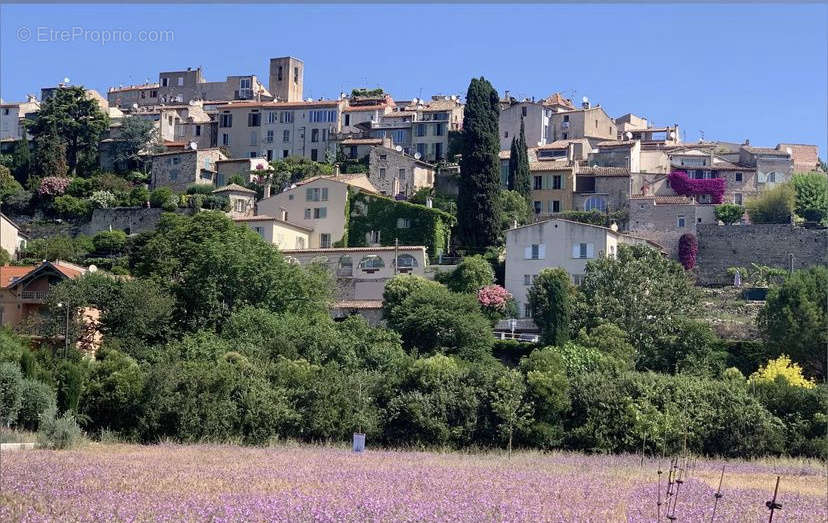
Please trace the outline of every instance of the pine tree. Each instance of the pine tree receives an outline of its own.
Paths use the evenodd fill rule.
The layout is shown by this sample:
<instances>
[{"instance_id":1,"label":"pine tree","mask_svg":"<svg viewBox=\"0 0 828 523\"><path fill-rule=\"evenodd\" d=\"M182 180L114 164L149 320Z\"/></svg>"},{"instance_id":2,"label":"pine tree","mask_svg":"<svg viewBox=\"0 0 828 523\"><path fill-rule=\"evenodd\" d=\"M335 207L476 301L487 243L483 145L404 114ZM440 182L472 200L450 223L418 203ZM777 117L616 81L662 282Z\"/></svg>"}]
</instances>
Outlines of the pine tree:
<instances>
[{"instance_id":1,"label":"pine tree","mask_svg":"<svg viewBox=\"0 0 828 523\"><path fill-rule=\"evenodd\" d=\"M60 139L55 132L51 133L42 134L35 139L35 152L29 176L28 184L32 188L35 179L49 176L66 177L68 169L66 158L66 146Z\"/></svg>"},{"instance_id":2,"label":"pine tree","mask_svg":"<svg viewBox=\"0 0 828 523\"><path fill-rule=\"evenodd\" d=\"M16 180L21 184L25 184L31 167L31 160L30 145L27 136L27 132L24 132L21 140L17 141L13 153L13 173Z\"/></svg>"},{"instance_id":3,"label":"pine tree","mask_svg":"<svg viewBox=\"0 0 828 523\"><path fill-rule=\"evenodd\" d=\"M460 178L458 200L458 219L459 241L466 247L477 250L482 250L489 246L497 244L500 235L501 213L498 194L500 189L499 160L499 132L498 128L499 112L499 99L497 93L489 82L482 77L472 79L467 92L464 116L462 157L460 163Z\"/></svg>"},{"instance_id":4,"label":"pine tree","mask_svg":"<svg viewBox=\"0 0 828 523\"><path fill-rule=\"evenodd\" d=\"M520 133L517 148L519 156L516 167L513 190L517 191L525 197L528 202L531 202L531 189L528 153L525 135L525 131L523 117L521 121Z\"/></svg>"},{"instance_id":5,"label":"pine tree","mask_svg":"<svg viewBox=\"0 0 828 523\"><path fill-rule=\"evenodd\" d=\"M515 190L516 174L520 160L519 148L517 143L518 138L513 136L511 143L508 170L508 177L507 186L508 190Z\"/></svg>"}]
</instances>

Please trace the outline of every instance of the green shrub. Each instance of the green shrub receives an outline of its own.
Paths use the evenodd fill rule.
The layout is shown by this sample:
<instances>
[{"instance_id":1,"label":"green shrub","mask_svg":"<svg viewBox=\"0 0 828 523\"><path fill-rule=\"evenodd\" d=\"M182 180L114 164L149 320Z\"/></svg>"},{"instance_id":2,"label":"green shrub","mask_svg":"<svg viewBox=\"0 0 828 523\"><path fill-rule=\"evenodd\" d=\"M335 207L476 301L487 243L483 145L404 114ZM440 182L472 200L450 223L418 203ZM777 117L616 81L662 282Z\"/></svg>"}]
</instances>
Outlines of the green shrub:
<instances>
[{"instance_id":1,"label":"green shrub","mask_svg":"<svg viewBox=\"0 0 828 523\"><path fill-rule=\"evenodd\" d=\"M129 196L129 205L136 207L144 207L150 199L150 192L145 186L141 185L135 187L130 191Z\"/></svg>"},{"instance_id":2,"label":"green shrub","mask_svg":"<svg viewBox=\"0 0 828 523\"><path fill-rule=\"evenodd\" d=\"M57 386L57 406L60 412L77 411L79 398L83 388L84 378L84 373L82 369L79 365L68 360L63 360L58 366L56 370L55 375Z\"/></svg>"},{"instance_id":3,"label":"green shrub","mask_svg":"<svg viewBox=\"0 0 828 523\"><path fill-rule=\"evenodd\" d=\"M717 220L722 222L726 225L730 225L739 222L744 214L744 208L740 205L728 203L715 206L715 216Z\"/></svg>"},{"instance_id":4,"label":"green shrub","mask_svg":"<svg viewBox=\"0 0 828 523\"><path fill-rule=\"evenodd\" d=\"M203 195L210 195L215 189L214 185L202 184L195 184L188 187L185 194L192 195L198 194Z\"/></svg>"},{"instance_id":5,"label":"green shrub","mask_svg":"<svg viewBox=\"0 0 828 523\"><path fill-rule=\"evenodd\" d=\"M96 252L103 254L110 254L123 252L127 241L127 236L125 232L120 230L114 230L110 231L103 231L96 233L92 240Z\"/></svg>"},{"instance_id":6,"label":"green shrub","mask_svg":"<svg viewBox=\"0 0 828 523\"><path fill-rule=\"evenodd\" d=\"M41 415L49 409L54 409L56 405L55 394L49 386L41 382L29 379L23 379L21 390L21 404L17 419L17 426L27 430L34 431L38 429Z\"/></svg>"},{"instance_id":7,"label":"green shrub","mask_svg":"<svg viewBox=\"0 0 828 523\"><path fill-rule=\"evenodd\" d=\"M81 199L89 197L97 187L93 179L77 177L72 179L65 192L65 194Z\"/></svg>"},{"instance_id":8,"label":"green shrub","mask_svg":"<svg viewBox=\"0 0 828 523\"><path fill-rule=\"evenodd\" d=\"M461 293L475 293L483 287L492 284L494 279L494 273L491 265L483 256L477 255L465 257L451 274L447 277L445 282L450 291Z\"/></svg>"},{"instance_id":9,"label":"green shrub","mask_svg":"<svg viewBox=\"0 0 828 523\"><path fill-rule=\"evenodd\" d=\"M811 172L813 173L801 173L795 174L792 178L792 182L796 195L796 214L810 221L819 222L828 217L828 176L823 173Z\"/></svg>"},{"instance_id":10,"label":"green shrub","mask_svg":"<svg viewBox=\"0 0 828 523\"><path fill-rule=\"evenodd\" d=\"M114 207L117 203L117 198L112 192L104 190L100 190L92 193L89 199L94 208L109 208Z\"/></svg>"},{"instance_id":11,"label":"green shrub","mask_svg":"<svg viewBox=\"0 0 828 523\"><path fill-rule=\"evenodd\" d=\"M91 202L87 200L68 195L64 195L56 197L53 204L53 208L56 214L60 217L67 220L80 220L87 219L91 216L93 209Z\"/></svg>"},{"instance_id":12,"label":"green shrub","mask_svg":"<svg viewBox=\"0 0 828 523\"><path fill-rule=\"evenodd\" d=\"M18 365L14 363L6 362L0 364L0 421L3 425L8 426L16 420L21 406L23 379L22 374Z\"/></svg>"},{"instance_id":13,"label":"green shrub","mask_svg":"<svg viewBox=\"0 0 828 523\"><path fill-rule=\"evenodd\" d=\"M228 197L223 195L212 194L205 197L202 204L205 209L225 211L226 212L230 210L230 201Z\"/></svg>"},{"instance_id":14,"label":"green shrub","mask_svg":"<svg viewBox=\"0 0 828 523\"><path fill-rule=\"evenodd\" d=\"M78 445L82 440L83 434L74 416L70 413L65 413L61 416L57 416L56 409L50 409L42 414L40 421L40 427L37 435L38 447L55 450L61 450L70 449Z\"/></svg>"},{"instance_id":15,"label":"green shrub","mask_svg":"<svg viewBox=\"0 0 828 523\"><path fill-rule=\"evenodd\" d=\"M791 218L795 208L795 193L792 187L787 184L783 184L776 187L766 190L758 196L746 202L746 209L752 223L757 224L780 224L791 223Z\"/></svg>"},{"instance_id":16,"label":"green shrub","mask_svg":"<svg viewBox=\"0 0 828 523\"><path fill-rule=\"evenodd\" d=\"M149 200L152 208L161 208L166 211L171 212L177 209L178 197L169 187L159 187L152 191Z\"/></svg>"}]
</instances>

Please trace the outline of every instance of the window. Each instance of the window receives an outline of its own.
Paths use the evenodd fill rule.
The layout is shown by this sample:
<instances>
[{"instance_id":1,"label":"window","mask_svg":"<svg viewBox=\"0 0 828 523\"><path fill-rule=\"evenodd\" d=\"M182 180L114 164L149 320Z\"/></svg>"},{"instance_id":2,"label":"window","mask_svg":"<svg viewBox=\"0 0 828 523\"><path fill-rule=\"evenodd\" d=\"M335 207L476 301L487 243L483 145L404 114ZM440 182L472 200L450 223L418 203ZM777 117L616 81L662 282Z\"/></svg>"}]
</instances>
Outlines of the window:
<instances>
[{"instance_id":1,"label":"window","mask_svg":"<svg viewBox=\"0 0 828 523\"><path fill-rule=\"evenodd\" d=\"M331 246L331 234L329 233L321 233L320 236L320 248L330 248Z\"/></svg>"},{"instance_id":2,"label":"window","mask_svg":"<svg viewBox=\"0 0 828 523\"><path fill-rule=\"evenodd\" d=\"M316 149L311 149L311 160L313 161L317 161L318 159L318 150Z\"/></svg>"},{"instance_id":3,"label":"window","mask_svg":"<svg viewBox=\"0 0 828 523\"><path fill-rule=\"evenodd\" d=\"M531 306L529 303L525 303L524 306L524 317L527 318L531 318L532 316L532 311Z\"/></svg>"},{"instance_id":4,"label":"window","mask_svg":"<svg viewBox=\"0 0 828 523\"><path fill-rule=\"evenodd\" d=\"M525 259L537 260L541 259L545 259L545 244L532 244L532 245L525 247Z\"/></svg>"},{"instance_id":5,"label":"window","mask_svg":"<svg viewBox=\"0 0 828 523\"><path fill-rule=\"evenodd\" d=\"M290 131L288 130L284 130L283 133L283 142L286 143L290 141Z\"/></svg>"},{"instance_id":6,"label":"window","mask_svg":"<svg viewBox=\"0 0 828 523\"><path fill-rule=\"evenodd\" d=\"M590 259L594 258L594 245L590 243L574 243L573 248L572 257L576 259Z\"/></svg>"},{"instance_id":7,"label":"window","mask_svg":"<svg viewBox=\"0 0 828 523\"><path fill-rule=\"evenodd\" d=\"M738 205L742 205L743 203L743 197L742 193L734 193L734 203Z\"/></svg>"},{"instance_id":8,"label":"window","mask_svg":"<svg viewBox=\"0 0 828 523\"><path fill-rule=\"evenodd\" d=\"M194 135L197 136L201 136L201 125L196 125Z\"/></svg>"},{"instance_id":9,"label":"window","mask_svg":"<svg viewBox=\"0 0 828 523\"><path fill-rule=\"evenodd\" d=\"M380 160L385 160L387 159L387 155L385 154L381 154L380 156Z\"/></svg>"},{"instance_id":10,"label":"window","mask_svg":"<svg viewBox=\"0 0 828 523\"><path fill-rule=\"evenodd\" d=\"M259 154L255 151L250 151L249 156L251 158L256 158L258 155Z\"/></svg>"},{"instance_id":11,"label":"window","mask_svg":"<svg viewBox=\"0 0 828 523\"><path fill-rule=\"evenodd\" d=\"M684 215L681 215L677 216L677 227L680 228L684 228L686 224L686 220Z\"/></svg>"},{"instance_id":12,"label":"window","mask_svg":"<svg viewBox=\"0 0 828 523\"><path fill-rule=\"evenodd\" d=\"M311 134L311 142L318 142L319 140L319 129L312 129Z\"/></svg>"},{"instance_id":13,"label":"window","mask_svg":"<svg viewBox=\"0 0 828 523\"><path fill-rule=\"evenodd\" d=\"M273 150L268 148L266 157L268 162L272 161L273 159Z\"/></svg>"},{"instance_id":14,"label":"window","mask_svg":"<svg viewBox=\"0 0 828 523\"><path fill-rule=\"evenodd\" d=\"M597 196L591 196L585 202L584 207L585 211L596 210L603 212L607 210L607 205L606 201L603 197Z\"/></svg>"},{"instance_id":15,"label":"window","mask_svg":"<svg viewBox=\"0 0 828 523\"><path fill-rule=\"evenodd\" d=\"M306 201L328 201L328 188L322 187L324 188L310 188L306 189Z\"/></svg>"},{"instance_id":16,"label":"window","mask_svg":"<svg viewBox=\"0 0 828 523\"><path fill-rule=\"evenodd\" d=\"M239 213L243 213L247 211L248 203L246 200L245 200L238 199L234 200L234 211Z\"/></svg>"},{"instance_id":17,"label":"window","mask_svg":"<svg viewBox=\"0 0 828 523\"><path fill-rule=\"evenodd\" d=\"M380 168L379 171L379 176L381 180L385 180L386 178L386 169L384 168Z\"/></svg>"},{"instance_id":18,"label":"window","mask_svg":"<svg viewBox=\"0 0 828 523\"><path fill-rule=\"evenodd\" d=\"M257 133L256 131L252 131L250 134L250 144L251 146L255 146L257 143Z\"/></svg>"},{"instance_id":19,"label":"window","mask_svg":"<svg viewBox=\"0 0 828 523\"><path fill-rule=\"evenodd\" d=\"M395 130L391 132L392 140L395 144L403 144L407 142L406 137L406 130Z\"/></svg>"},{"instance_id":20,"label":"window","mask_svg":"<svg viewBox=\"0 0 828 523\"><path fill-rule=\"evenodd\" d=\"M259 226L254 226L253 228L256 233L263 237L264 235L264 228Z\"/></svg>"},{"instance_id":21,"label":"window","mask_svg":"<svg viewBox=\"0 0 828 523\"><path fill-rule=\"evenodd\" d=\"M344 126L349 126L350 124L350 114L345 114L344 117Z\"/></svg>"},{"instance_id":22,"label":"window","mask_svg":"<svg viewBox=\"0 0 828 523\"><path fill-rule=\"evenodd\" d=\"M368 234L369 243L374 244L379 244L381 241L381 231L377 231L371 230Z\"/></svg>"},{"instance_id":23,"label":"window","mask_svg":"<svg viewBox=\"0 0 828 523\"><path fill-rule=\"evenodd\" d=\"M257 111L253 111L248 114L248 127L257 127L261 125L261 113Z\"/></svg>"},{"instance_id":24,"label":"window","mask_svg":"<svg viewBox=\"0 0 828 523\"><path fill-rule=\"evenodd\" d=\"M305 247L305 238L303 237L297 237L295 242L296 248L297 249L304 249Z\"/></svg>"},{"instance_id":25,"label":"window","mask_svg":"<svg viewBox=\"0 0 828 523\"><path fill-rule=\"evenodd\" d=\"M267 114L267 120L268 124L273 124L277 123L278 119L277 115L278 113L274 111L268 111Z\"/></svg>"},{"instance_id":26,"label":"window","mask_svg":"<svg viewBox=\"0 0 828 523\"><path fill-rule=\"evenodd\" d=\"M567 133L562 133L562 139L566 140L568 136Z\"/></svg>"},{"instance_id":27,"label":"window","mask_svg":"<svg viewBox=\"0 0 828 523\"><path fill-rule=\"evenodd\" d=\"M279 122L282 123L293 123L294 119L294 113L291 111L284 111L280 113L279 118Z\"/></svg>"},{"instance_id":28,"label":"window","mask_svg":"<svg viewBox=\"0 0 828 523\"><path fill-rule=\"evenodd\" d=\"M404 181L406 177L406 169L402 168L400 169L399 170L399 177L401 181Z\"/></svg>"},{"instance_id":29,"label":"window","mask_svg":"<svg viewBox=\"0 0 828 523\"><path fill-rule=\"evenodd\" d=\"M507 130L505 133L504 131L504 138L508 138L509 136L509 134Z\"/></svg>"},{"instance_id":30,"label":"window","mask_svg":"<svg viewBox=\"0 0 828 523\"><path fill-rule=\"evenodd\" d=\"M307 220L311 219L312 214L312 210L310 208L306 208L304 211L304 218Z\"/></svg>"},{"instance_id":31,"label":"window","mask_svg":"<svg viewBox=\"0 0 828 523\"><path fill-rule=\"evenodd\" d=\"M284 158L288 158L289 156L289 150L286 150L286 149L282 151L282 157Z\"/></svg>"},{"instance_id":32,"label":"window","mask_svg":"<svg viewBox=\"0 0 828 523\"><path fill-rule=\"evenodd\" d=\"M266 142L269 143L273 143L274 139L274 132L271 128L271 130L267 130L266 137Z\"/></svg>"},{"instance_id":33,"label":"window","mask_svg":"<svg viewBox=\"0 0 828 523\"><path fill-rule=\"evenodd\" d=\"M222 145L229 146L230 144L230 135L226 133L222 133Z\"/></svg>"},{"instance_id":34,"label":"window","mask_svg":"<svg viewBox=\"0 0 828 523\"><path fill-rule=\"evenodd\" d=\"M327 214L327 209L328 208L324 207L313 208L313 218L316 219L325 219Z\"/></svg>"},{"instance_id":35,"label":"window","mask_svg":"<svg viewBox=\"0 0 828 523\"><path fill-rule=\"evenodd\" d=\"M240 89L251 89L251 79L249 78L244 78L240 79Z\"/></svg>"},{"instance_id":36,"label":"window","mask_svg":"<svg viewBox=\"0 0 828 523\"><path fill-rule=\"evenodd\" d=\"M560 175L554 175L552 178L552 188L557 190L562 189L562 176Z\"/></svg>"},{"instance_id":37,"label":"window","mask_svg":"<svg viewBox=\"0 0 828 523\"><path fill-rule=\"evenodd\" d=\"M573 282L576 286L580 286L583 283L585 275L581 274L575 274L577 275L572 275Z\"/></svg>"},{"instance_id":38,"label":"window","mask_svg":"<svg viewBox=\"0 0 828 523\"><path fill-rule=\"evenodd\" d=\"M317 123L336 122L336 110L315 110L308 112L308 116L309 122L313 123Z\"/></svg>"},{"instance_id":39,"label":"window","mask_svg":"<svg viewBox=\"0 0 828 523\"><path fill-rule=\"evenodd\" d=\"M531 275L527 274L525 274L523 278L523 284L526 286L531 285L532 282Z\"/></svg>"},{"instance_id":40,"label":"window","mask_svg":"<svg viewBox=\"0 0 828 523\"><path fill-rule=\"evenodd\" d=\"M549 202L549 212L552 213L558 213L561 211L560 204L561 202L557 200L552 200L550 201Z\"/></svg>"},{"instance_id":41,"label":"window","mask_svg":"<svg viewBox=\"0 0 828 523\"><path fill-rule=\"evenodd\" d=\"M161 86L163 87L167 87L169 84L169 79L167 78L162 78Z\"/></svg>"},{"instance_id":42,"label":"window","mask_svg":"<svg viewBox=\"0 0 828 523\"><path fill-rule=\"evenodd\" d=\"M418 267L418 263L415 257L409 254L402 254L397 257L396 263L399 269L410 269L416 267Z\"/></svg>"},{"instance_id":43,"label":"window","mask_svg":"<svg viewBox=\"0 0 828 523\"><path fill-rule=\"evenodd\" d=\"M232 114L228 113L224 113L220 115L219 126L220 127L227 128L232 127Z\"/></svg>"},{"instance_id":44,"label":"window","mask_svg":"<svg viewBox=\"0 0 828 523\"><path fill-rule=\"evenodd\" d=\"M277 81L282 81L283 79L283 66L279 65L281 66L278 66L277 79Z\"/></svg>"},{"instance_id":45,"label":"window","mask_svg":"<svg viewBox=\"0 0 828 523\"><path fill-rule=\"evenodd\" d=\"M742 179L743 174L740 172L736 172L735 175L735 180L736 182L740 182L744 181Z\"/></svg>"},{"instance_id":46,"label":"window","mask_svg":"<svg viewBox=\"0 0 828 523\"><path fill-rule=\"evenodd\" d=\"M385 266L384 261L379 256L375 255L370 255L363 258L359 263L358 267L363 270L373 272Z\"/></svg>"},{"instance_id":47,"label":"window","mask_svg":"<svg viewBox=\"0 0 828 523\"><path fill-rule=\"evenodd\" d=\"M176 181L178 177L178 173L179 173L178 169L173 169L169 171L169 180L172 181Z\"/></svg>"},{"instance_id":48,"label":"window","mask_svg":"<svg viewBox=\"0 0 828 523\"><path fill-rule=\"evenodd\" d=\"M424 124L418 124L417 127L417 136L420 137L426 136L426 125Z\"/></svg>"},{"instance_id":49,"label":"window","mask_svg":"<svg viewBox=\"0 0 828 523\"><path fill-rule=\"evenodd\" d=\"M406 229L410 228L410 219L408 218L398 218L397 221L397 225L396 225L398 229Z\"/></svg>"},{"instance_id":50,"label":"window","mask_svg":"<svg viewBox=\"0 0 828 523\"><path fill-rule=\"evenodd\" d=\"M437 136L443 136L444 134L444 127L442 123L435 125L435 130L434 135Z\"/></svg>"},{"instance_id":51,"label":"window","mask_svg":"<svg viewBox=\"0 0 828 523\"><path fill-rule=\"evenodd\" d=\"M443 144L441 143L436 143L434 144L435 150L435 158L439 160L443 159L443 155L442 150Z\"/></svg>"},{"instance_id":52,"label":"window","mask_svg":"<svg viewBox=\"0 0 828 523\"><path fill-rule=\"evenodd\" d=\"M563 119L563 123L564 122L568 123L569 121L569 115L564 115Z\"/></svg>"},{"instance_id":53,"label":"window","mask_svg":"<svg viewBox=\"0 0 828 523\"><path fill-rule=\"evenodd\" d=\"M182 77L178 77L177 82L179 87L184 85L184 78Z\"/></svg>"},{"instance_id":54,"label":"window","mask_svg":"<svg viewBox=\"0 0 828 523\"><path fill-rule=\"evenodd\" d=\"M157 98L157 90L153 90L151 91L150 92L150 98Z\"/></svg>"},{"instance_id":55,"label":"window","mask_svg":"<svg viewBox=\"0 0 828 523\"><path fill-rule=\"evenodd\" d=\"M522 108L522 116L525 117L527 116L527 108L528 107L524 106Z\"/></svg>"},{"instance_id":56,"label":"window","mask_svg":"<svg viewBox=\"0 0 828 523\"><path fill-rule=\"evenodd\" d=\"M540 201L533 201L533 209L535 214L541 214L542 210L542 202Z\"/></svg>"},{"instance_id":57,"label":"window","mask_svg":"<svg viewBox=\"0 0 828 523\"><path fill-rule=\"evenodd\" d=\"M299 79L299 69L298 67L294 67L294 83L298 83Z\"/></svg>"},{"instance_id":58,"label":"window","mask_svg":"<svg viewBox=\"0 0 828 523\"><path fill-rule=\"evenodd\" d=\"M534 176L533 181L533 188L534 190L538 190L542 189L543 176Z\"/></svg>"}]
</instances>

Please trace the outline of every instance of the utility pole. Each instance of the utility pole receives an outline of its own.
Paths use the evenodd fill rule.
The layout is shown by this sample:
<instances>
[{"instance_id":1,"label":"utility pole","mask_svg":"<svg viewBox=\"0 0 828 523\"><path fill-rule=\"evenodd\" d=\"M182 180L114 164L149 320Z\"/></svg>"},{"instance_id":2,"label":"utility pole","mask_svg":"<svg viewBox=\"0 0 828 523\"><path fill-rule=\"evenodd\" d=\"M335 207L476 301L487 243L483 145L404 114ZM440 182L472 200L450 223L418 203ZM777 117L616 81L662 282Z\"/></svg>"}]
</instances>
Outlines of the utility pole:
<instances>
[{"instance_id":1,"label":"utility pole","mask_svg":"<svg viewBox=\"0 0 828 523\"><path fill-rule=\"evenodd\" d=\"M399 243L398 238L395 238L394 251L394 275L396 276L398 273L398 262L399 258L398 255L398 251Z\"/></svg>"}]
</instances>

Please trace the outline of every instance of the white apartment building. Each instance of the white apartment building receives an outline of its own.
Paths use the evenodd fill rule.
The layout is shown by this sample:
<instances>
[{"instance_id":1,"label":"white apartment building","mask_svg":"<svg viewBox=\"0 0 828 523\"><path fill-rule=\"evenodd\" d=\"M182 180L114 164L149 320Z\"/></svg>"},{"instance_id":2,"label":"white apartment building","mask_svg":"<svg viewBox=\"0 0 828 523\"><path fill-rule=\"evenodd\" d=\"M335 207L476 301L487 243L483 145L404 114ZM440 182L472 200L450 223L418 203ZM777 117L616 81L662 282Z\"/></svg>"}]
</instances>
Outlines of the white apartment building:
<instances>
[{"instance_id":1,"label":"white apartment building","mask_svg":"<svg viewBox=\"0 0 828 523\"><path fill-rule=\"evenodd\" d=\"M17 141L23 138L24 128L23 123L26 115L39 111L40 104L35 97L30 95L26 102L10 103L4 103L0 102L0 141L7 142L12 142Z\"/></svg>"}]
</instances>

